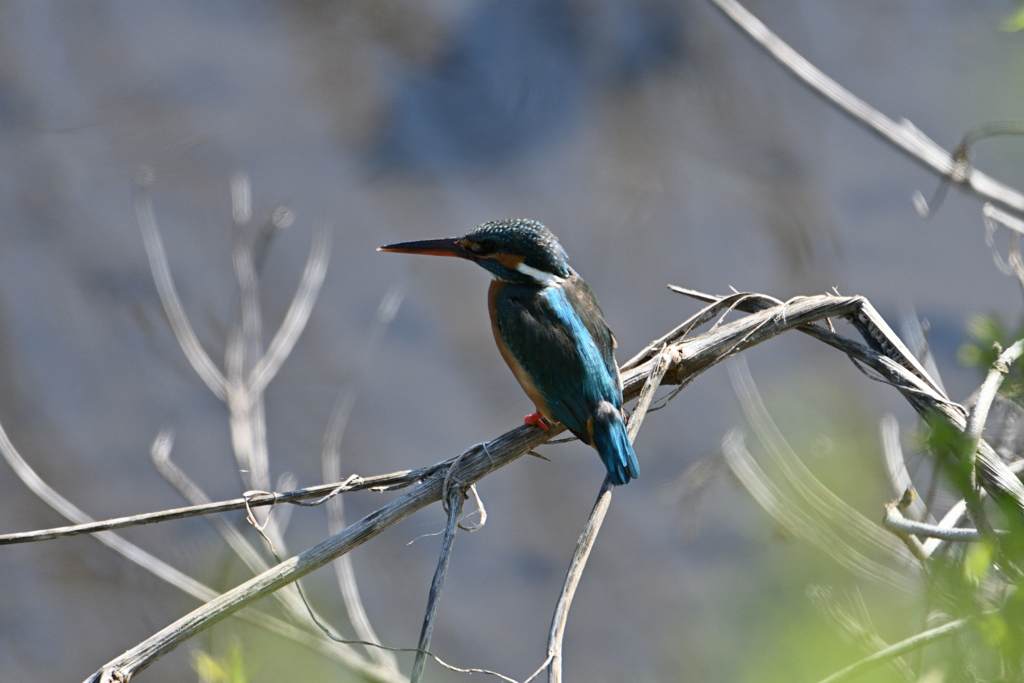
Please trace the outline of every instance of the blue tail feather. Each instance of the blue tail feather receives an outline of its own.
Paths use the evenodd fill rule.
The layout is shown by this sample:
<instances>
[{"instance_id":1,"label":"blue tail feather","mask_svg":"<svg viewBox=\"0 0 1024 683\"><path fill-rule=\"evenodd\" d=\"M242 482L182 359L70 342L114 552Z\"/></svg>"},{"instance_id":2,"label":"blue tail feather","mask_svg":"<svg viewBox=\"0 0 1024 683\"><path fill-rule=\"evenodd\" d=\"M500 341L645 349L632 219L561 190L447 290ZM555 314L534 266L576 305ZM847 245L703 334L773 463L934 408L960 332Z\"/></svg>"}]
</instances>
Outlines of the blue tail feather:
<instances>
[{"instance_id":1,"label":"blue tail feather","mask_svg":"<svg viewBox=\"0 0 1024 683\"><path fill-rule=\"evenodd\" d=\"M612 483L616 485L623 485L639 475L639 465L634 451L627 437L626 429L621 416L621 412L608 402L601 402L593 414L593 444L605 465Z\"/></svg>"}]
</instances>

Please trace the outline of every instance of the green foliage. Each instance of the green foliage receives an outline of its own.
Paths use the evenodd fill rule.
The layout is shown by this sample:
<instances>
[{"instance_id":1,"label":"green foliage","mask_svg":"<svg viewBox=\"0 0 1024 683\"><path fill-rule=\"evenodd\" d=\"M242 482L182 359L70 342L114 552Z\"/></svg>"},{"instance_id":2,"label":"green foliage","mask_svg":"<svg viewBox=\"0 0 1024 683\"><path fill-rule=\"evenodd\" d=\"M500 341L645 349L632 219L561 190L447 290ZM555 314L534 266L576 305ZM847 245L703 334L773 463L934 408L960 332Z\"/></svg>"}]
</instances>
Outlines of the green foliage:
<instances>
[{"instance_id":1,"label":"green foliage","mask_svg":"<svg viewBox=\"0 0 1024 683\"><path fill-rule=\"evenodd\" d=\"M969 340L958 349L957 356L959 361L963 366L976 369L986 374L1002 350L1024 337L1024 323L1011 330L997 315L979 315L968 320L966 327ZM1011 367L1000 393L1018 402L1024 400L1024 374L1021 363Z\"/></svg>"},{"instance_id":2,"label":"green foliage","mask_svg":"<svg viewBox=\"0 0 1024 683\"><path fill-rule=\"evenodd\" d=\"M986 507L991 524L1010 533L979 543L949 543L929 559L921 586L926 596L897 594L879 583L852 576L821 551L788 538L785 547L773 542L756 563L763 573L747 577L744 591L737 591L736 622L713 629L731 636L730 646L749 654L717 679L761 682L818 680L886 646L954 620L968 618L968 625L951 636L859 676L857 682L913 680L941 683L956 681L1024 681L1024 581L1018 568L1024 567L1024 521L1014 507L1003 508L989 500ZM785 404L770 409L804 466L843 500L861 510L881 509L877 494L886 489L881 474L865 466L864 454L876 448L854 402L843 404L833 420L824 409L828 396L810 397L813 392L805 389L799 400L784 392ZM967 438L940 413L925 421L919 433L918 452L933 454L941 472L939 490L958 498L971 489ZM1016 339L997 319L979 317L971 322L971 341L961 353L985 373L997 356L993 343L1010 344ZM683 680L706 680L711 678L699 652L690 652L688 666L680 666ZM769 457L759 463L781 492L790 491ZM829 523L833 532L872 558L870 550L844 533L843 524ZM795 495L785 504L798 507L805 504ZM807 585L821 586L808 601ZM812 506L804 508L810 518L821 512ZM817 433L800 432L812 423ZM685 632L683 641L695 636Z\"/></svg>"},{"instance_id":3,"label":"green foliage","mask_svg":"<svg viewBox=\"0 0 1024 683\"><path fill-rule=\"evenodd\" d=\"M968 585L979 586L992 570L995 551L994 543L986 542L971 544L964 555L963 568L963 576Z\"/></svg>"},{"instance_id":4,"label":"green foliage","mask_svg":"<svg viewBox=\"0 0 1024 683\"><path fill-rule=\"evenodd\" d=\"M971 630L953 639L949 647L937 649L945 663L945 671L954 672L964 680L1021 681L1024 662L1024 580L1019 570L1024 564L1024 521L1013 506L1006 506L1001 516L996 506L988 505L985 511L994 525L1007 530L1007 534L996 539L953 546L930 562L930 581L928 585L930 603L953 618L972 617ZM970 490L966 437L940 416L928 419L922 432L922 446L935 455L947 482L961 497ZM980 356L1004 331L994 320L978 318L972 328L972 337L982 341L969 352ZM988 367L996 356L994 351L989 358L979 358L980 367Z\"/></svg>"},{"instance_id":5,"label":"green foliage","mask_svg":"<svg viewBox=\"0 0 1024 683\"><path fill-rule=\"evenodd\" d=\"M955 427L942 414L935 414L925 420L921 431L922 451L934 453L942 471L948 478L954 489L963 497L970 490L971 482L970 461L968 455L969 441L966 435Z\"/></svg>"},{"instance_id":6,"label":"green foliage","mask_svg":"<svg viewBox=\"0 0 1024 683\"><path fill-rule=\"evenodd\" d=\"M1003 19L1000 26L1001 30L1008 32L1016 32L1024 29L1024 6L1011 15Z\"/></svg>"},{"instance_id":7,"label":"green foliage","mask_svg":"<svg viewBox=\"0 0 1024 683\"><path fill-rule=\"evenodd\" d=\"M199 683L247 683L251 680L245 669L245 665L240 642L235 639L225 652L216 657L202 650L194 651L192 665L198 676Z\"/></svg>"}]
</instances>

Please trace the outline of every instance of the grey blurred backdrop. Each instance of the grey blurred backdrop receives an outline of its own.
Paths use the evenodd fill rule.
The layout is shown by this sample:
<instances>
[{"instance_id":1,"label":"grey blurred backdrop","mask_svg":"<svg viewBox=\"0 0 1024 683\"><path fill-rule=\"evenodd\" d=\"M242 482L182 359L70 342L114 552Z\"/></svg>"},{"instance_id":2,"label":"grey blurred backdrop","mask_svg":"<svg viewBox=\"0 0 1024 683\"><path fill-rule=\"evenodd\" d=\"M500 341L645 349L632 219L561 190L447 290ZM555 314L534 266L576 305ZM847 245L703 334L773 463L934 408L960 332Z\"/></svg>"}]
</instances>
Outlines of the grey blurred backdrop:
<instances>
[{"instance_id":1,"label":"grey blurred backdrop","mask_svg":"<svg viewBox=\"0 0 1024 683\"><path fill-rule=\"evenodd\" d=\"M219 499L239 495L224 410L193 374L173 340L151 281L130 195L133 173L143 163L156 170L152 194L181 298L206 348L219 360L234 299L228 179L240 169L251 175L257 219L287 203L298 220L270 246L262 282L267 325L280 321L298 281L316 220L329 220L334 236L330 271L308 329L266 397L273 476L291 471L302 486L318 483L320 442L336 395L358 381L358 399L343 442L344 471L368 475L434 463L517 425L533 409L494 349L485 305L486 273L466 263L375 253L386 242L459 234L488 219L528 216L549 225L600 299L625 359L699 308L665 289L667 282L721 294L731 286L784 297L828 291L865 295L890 319L908 304L930 321L932 344L952 397L964 399L976 380L954 362L970 313L996 311L1015 322L1021 306L1017 285L993 269L976 200L952 193L936 217L922 222L910 204L913 191L933 192L935 179L806 92L708 5L694 0L396 0L365 2L13 0L0 4L0 418L22 453L46 480L97 519L183 504L148 463L149 444L163 424L176 428L175 460ZM647 420L637 442L642 477L617 493L569 620L565 666L570 681L756 680L756 649L776 622L771 602L800 589L780 561L792 547L725 474L717 474L700 495L680 495L688 465L716 453L721 436L740 419L724 372L716 368ZM907 0L847 4L789 1L751 5L767 24L836 79L895 119L904 115L948 149L978 122L1018 118L1024 81L1021 36L998 30L1013 3ZM541 663L550 616L572 549L605 472L591 450L572 444L542 448L552 463L526 457L479 486L491 516L483 530L458 537L432 649L454 664L492 668L521 679ZM0 549L0 680L79 680L197 604L86 537ZM778 339L749 354L752 371L779 406L815 426L801 439L827 446L853 421L867 432L858 468L879 470L875 420L889 409L910 425L911 411L835 353L802 339ZM370 618L390 646L414 646L440 541L443 513L432 507L353 553ZM209 584L225 590L243 577L202 519L131 530L125 536ZM195 645L213 648L236 632L259 680L347 680L313 654L228 620ZM4 465L0 469L0 532L62 524ZM1012 185L1020 176L1021 143L1006 139L980 144L977 165ZM408 295L373 357L362 351L380 299L397 283ZM297 510L288 529L292 549L301 551L327 533L322 511ZM145 681L193 680L187 645L142 675ZM307 579L312 599L344 627L330 570ZM370 512L392 496L366 493L346 499L349 519ZM431 666L429 680L463 680ZM820 447L817 458L839 458L836 448Z\"/></svg>"}]
</instances>

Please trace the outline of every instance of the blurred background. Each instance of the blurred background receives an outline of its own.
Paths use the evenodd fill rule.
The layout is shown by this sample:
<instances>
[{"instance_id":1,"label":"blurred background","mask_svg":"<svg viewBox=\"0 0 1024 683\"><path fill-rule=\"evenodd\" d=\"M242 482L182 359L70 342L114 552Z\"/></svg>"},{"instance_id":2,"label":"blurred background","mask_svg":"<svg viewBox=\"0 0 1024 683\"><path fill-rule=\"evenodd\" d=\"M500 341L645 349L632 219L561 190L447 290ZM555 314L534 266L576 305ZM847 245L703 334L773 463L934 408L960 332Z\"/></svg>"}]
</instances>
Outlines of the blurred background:
<instances>
[{"instance_id":1,"label":"blurred background","mask_svg":"<svg viewBox=\"0 0 1024 683\"><path fill-rule=\"evenodd\" d=\"M266 397L272 477L292 472L301 487L319 482L322 435L339 392L359 390L342 446L342 471L369 475L427 465L516 426L532 407L495 350L486 314L487 273L466 263L374 252L388 242L460 234L489 219L527 216L549 225L600 299L624 360L700 308L665 288L670 283L718 294L732 287L786 297L830 291L865 295L894 326L907 309L928 320L932 350L952 399L965 400L980 378L955 362L971 314L996 313L1015 326L1020 316L1020 288L993 268L977 200L952 192L936 216L922 221L910 202L914 190L931 196L937 180L805 91L707 3L692 0L461 0L129 2L12 0L0 4L0 419L22 454L47 482L97 519L183 505L150 464L148 448L162 425L176 430L173 459L218 500L242 491L230 450L226 411L192 372L172 336L153 286L132 204L132 180L141 164L155 171L151 191L173 275L200 341L219 362L237 296L231 261L230 176L242 170L251 178L257 223L286 203L297 221L271 244L262 270L263 315L272 331L294 295L317 220L330 222L334 238L330 270L308 328ZM743 423L724 368L715 368L647 420L637 442L642 477L617 492L569 617L564 660L568 681L815 681L861 656L815 607L808 591L862 599L882 637L892 642L921 629L921 596L859 579L774 525L718 463L722 436ZM1021 36L999 28L1016 7L1008 1L821 3L787 0L749 5L767 25L842 84L895 119L906 117L947 149L979 122L1020 118L1024 78ZM551 462L525 457L478 486L491 516L483 530L458 536L431 649L447 661L525 679L543 660L547 629L571 552L605 473L591 450L574 442L540 449ZM0 548L0 680L83 680L105 662L196 607L197 603L87 537ZM869 518L878 520L891 491L883 478L877 420L893 411L912 441L914 414L894 392L865 378L839 353L791 333L744 354L772 412L806 464ZM445 518L434 505L352 553L369 616L385 644L415 646ZM349 680L348 674L306 649L230 619L150 668L139 681L192 681L191 652L239 647L252 680ZM246 577L206 521L197 519L128 530L123 535L207 584L224 591ZM4 465L0 469L0 533L63 525ZM1012 185L1020 178L1022 142L1004 138L978 144L976 165ZM309 547L327 534L323 510L297 509L287 533L291 553ZM317 608L348 634L331 570L305 580ZM371 354L365 345L379 302L395 286L405 295L396 318ZM369 513L397 494L359 493L345 498L348 519ZM430 664L427 680L464 680Z\"/></svg>"}]
</instances>

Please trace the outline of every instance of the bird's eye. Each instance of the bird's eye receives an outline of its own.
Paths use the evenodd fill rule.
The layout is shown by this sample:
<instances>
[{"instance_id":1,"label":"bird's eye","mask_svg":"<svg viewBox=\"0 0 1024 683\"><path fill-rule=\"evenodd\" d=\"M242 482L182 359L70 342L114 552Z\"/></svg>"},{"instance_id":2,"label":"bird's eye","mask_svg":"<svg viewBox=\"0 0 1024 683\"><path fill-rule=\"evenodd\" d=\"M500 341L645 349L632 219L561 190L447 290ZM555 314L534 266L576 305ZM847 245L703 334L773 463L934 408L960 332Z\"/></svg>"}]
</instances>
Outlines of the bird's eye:
<instances>
[{"instance_id":1,"label":"bird's eye","mask_svg":"<svg viewBox=\"0 0 1024 683\"><path fill-rule=\"evenodd\" d=\"M494 240L488 239L479 243L479 253L486 253L488 254L496 252L498 249L497 243Z\"/></svg>"}]
</instances>

